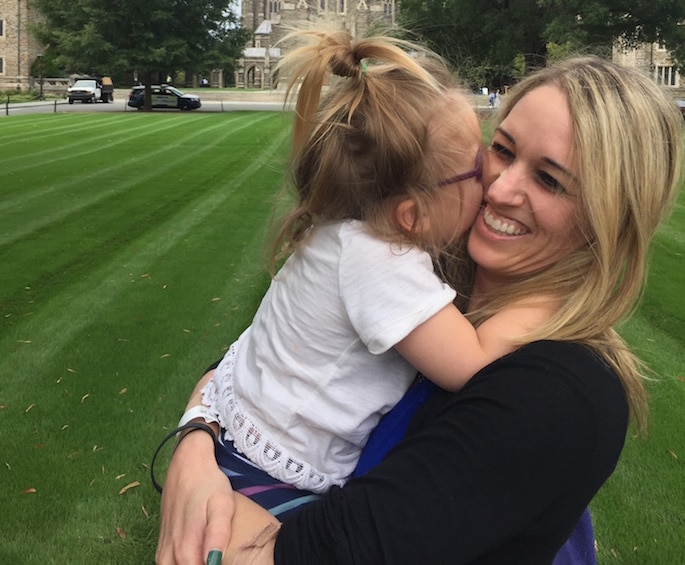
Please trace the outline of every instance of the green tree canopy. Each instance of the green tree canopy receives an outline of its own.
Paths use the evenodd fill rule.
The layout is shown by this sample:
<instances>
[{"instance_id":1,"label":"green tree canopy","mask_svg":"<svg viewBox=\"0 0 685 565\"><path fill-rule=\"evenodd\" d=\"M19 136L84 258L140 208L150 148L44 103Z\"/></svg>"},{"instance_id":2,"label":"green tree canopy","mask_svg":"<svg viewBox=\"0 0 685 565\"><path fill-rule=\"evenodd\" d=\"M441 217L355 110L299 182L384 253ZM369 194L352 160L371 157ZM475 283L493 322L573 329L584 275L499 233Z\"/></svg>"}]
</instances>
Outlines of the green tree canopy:
<instances>
[{"instance_id":1,"label":"green tree canopy","mask_svg":"<svg viewBox=\"0 0 685 565\"><path fill-rule=\"evenodd\" d=\"M238 57L247 34L238 25L239 19L231 9L234 0L35 0L37 7L45 17L45 21L34 29L38 39L53 53L58 63L68 71L98 74L113 74L137 71L142 76L190 68L223 67L226 57Z\"/></svg>"},{"instance_id":2,"label":"green tree canopy","mask_svg":"<svg viewBox=\"0 0 685 565\"><path fill-rule=\"evenodd\" d=\"M412 31L456 66L473 84L499 83L521 72L545 64L550 44L563 45L572 50L609 50L616 39L631 47L642 42L662 41L674 55L677 64L685 68L685 3L679 0L402 0L399 15L403 27Z\"/></svg>"}]
</instances>

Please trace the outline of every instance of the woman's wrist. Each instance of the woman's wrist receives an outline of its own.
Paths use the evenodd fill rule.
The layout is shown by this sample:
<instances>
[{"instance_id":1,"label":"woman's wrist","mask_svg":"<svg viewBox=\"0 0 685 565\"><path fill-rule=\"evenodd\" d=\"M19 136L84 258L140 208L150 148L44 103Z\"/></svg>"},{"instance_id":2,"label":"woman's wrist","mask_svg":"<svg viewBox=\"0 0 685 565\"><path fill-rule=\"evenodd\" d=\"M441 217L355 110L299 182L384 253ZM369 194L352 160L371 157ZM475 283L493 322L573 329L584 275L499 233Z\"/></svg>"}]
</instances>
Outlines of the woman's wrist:
<instances>
[{"instance_id":1,"label":"woman's wrist","mask_svg":"<svg viewBox=\"0 0 685 565\"><path fill-rule=\"evenodd\" d=\"M219 431L218 423L207 424L203 421L194 421L189 423L191 426L196 423L203 427L185 429L178 433L176 446L174 454L180 450L183 445L190 444L192 451L197 452L197 455L201 457L210 456L215 459L214 450Z\"/></svg>"},{"instance_id":2,"label":"woman's wrist","mask_svg":"<svg viewBox=\"0 0 685 565\"><path fill-rule=\"evenodd\" d=\"M161 442L157 448L152 458L150 469L151 480L153 485L158 492L162 493L163 489L162 485L158 482L156 474L156 462L160 453L169 442L174 439L176 440L176 445L174 453L178 450L183 440L193 432L203 432L200 434L192 434L196 436L203 436L206 444L212 447L208 454L214 457L214 451L217 441L219 430L218 423L209 423L195 419L169 432Z\"/></svg>"},{"instance_id":3,"label":"woman's wrist","mask_svg":"<svg viewBox=\"0 0 685 565\"><path fill-rule=\"evenodd\" d=\"M202 432L211 438L213 446L217 441L219 430L218 424L216 422L212 423L205 422L204 420L194 419L176 429L179 431L176 435L177 440L176 449L184 438L193 432Z\"/></svg>"}]
</instances>

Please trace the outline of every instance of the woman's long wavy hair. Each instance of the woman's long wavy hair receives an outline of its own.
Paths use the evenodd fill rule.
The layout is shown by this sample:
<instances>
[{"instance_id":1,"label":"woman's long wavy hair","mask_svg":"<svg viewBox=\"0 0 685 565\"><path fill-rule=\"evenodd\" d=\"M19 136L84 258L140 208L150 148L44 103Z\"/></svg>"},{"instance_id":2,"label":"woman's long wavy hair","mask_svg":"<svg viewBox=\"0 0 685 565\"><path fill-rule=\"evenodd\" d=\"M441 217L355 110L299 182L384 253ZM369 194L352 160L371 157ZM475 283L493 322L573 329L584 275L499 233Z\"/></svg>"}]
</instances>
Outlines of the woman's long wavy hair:
<instances>
[{"instance_id":1,"label":"woman's long wavy hair","mask_svg":"<svg viewBox=\"0 0 685 565\"><path fill-rule=\"evenodd\" d=\"M502 121L523 96L542 85L555 85L567 95L573 126L573 147L579 173L581 224L587 244L581 249L541 272L512 282L495 297L479 297L479 304L487 305L469 314L476 325L512 301L547 294L558 297L562 307L545 325L525 337L526 342L541 339L565 340L585 343L596 351L618 372L628 396L632 414L640 432L645 431L648 398L644 387L645 368L613 328L632 313L641 295L646 277L649 244L659 225L670 210L681 181L683 121L673 102L651 79L640 72L594 57L576 57L537 72L523 81L507 96L497 120Z\"/></svg>"},{"instance_id":2,"label":"woman's long wavy hair","mask_svg":"<svg viewBox=\"0 0 685 565\"><path fill-rule=\"evenodd\" d=\"M456 87L448 70L440 58L413 43L383 35L354 39L346 32L298 31L283 40L303 44L286 55L279 65L279 73L288 80L286 99L296 97L291 156L291 184L295 191L295 204L280 223L272 241L269 265L273 275L278 260L288 255L304 241L312 226L325 222L349 219L364 220L375 235L389 241L417 245L433 253L436 258L446 250L425 238L418 226L408 232L400 229L394 213L397 202L409 196L417 205L416 223L430 210L431 198L436 190L441 153L429 137L436 128L431 126L431 119L440 111L448 119L467 122L457 115L453 93ZM450 139L451 148L460 145L459 139ZM471 112L467 100L461 96L465 110ZM451 132L460 131L458 122ZM462 133L468 135L465 124Z\"/></svg>"}]
</instances>

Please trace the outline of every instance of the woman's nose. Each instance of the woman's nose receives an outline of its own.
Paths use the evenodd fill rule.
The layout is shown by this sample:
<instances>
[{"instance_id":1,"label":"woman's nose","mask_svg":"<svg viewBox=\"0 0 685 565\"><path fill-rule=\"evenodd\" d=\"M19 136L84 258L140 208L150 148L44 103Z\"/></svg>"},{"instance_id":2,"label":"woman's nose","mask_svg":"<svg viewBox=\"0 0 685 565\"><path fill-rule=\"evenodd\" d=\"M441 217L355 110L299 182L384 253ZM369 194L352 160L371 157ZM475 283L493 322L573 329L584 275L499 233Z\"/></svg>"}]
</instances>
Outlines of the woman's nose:
<instances>
[{"instance_id":1,"label":"woman's nose","mask_svg":"<svg viewBox=\"0 0 685 565\"><path fill-rule=\"evenodd\" d=\"M523 204L525 200L525 184L527 177L523 168L517 165L517 163L512 163L507 166L494 167L490 169L490 174L487 180L485 193L488 201L505 205L517 206Z\"/></svg>"}]
</instances>

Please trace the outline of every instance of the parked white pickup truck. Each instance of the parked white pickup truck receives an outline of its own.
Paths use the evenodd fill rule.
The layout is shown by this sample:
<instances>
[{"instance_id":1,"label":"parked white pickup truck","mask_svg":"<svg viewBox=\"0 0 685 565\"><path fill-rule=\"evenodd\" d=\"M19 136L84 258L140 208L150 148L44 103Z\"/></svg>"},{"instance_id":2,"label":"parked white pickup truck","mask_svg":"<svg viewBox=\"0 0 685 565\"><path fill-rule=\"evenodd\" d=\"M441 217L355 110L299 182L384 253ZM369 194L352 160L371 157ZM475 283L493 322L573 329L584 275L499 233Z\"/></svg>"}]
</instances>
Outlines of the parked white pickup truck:
<instances>
[{"instance_id":1,"label":"parked white pickup truck","mask_svg":"<svg viewBox=\"0 0 685 565\"><path fill-rule=\"evenodd\" d=\"M74 84L67 89L67 96L69 104L73 104L74 101L80 101L83 103L93 103L99 101L107 103L113 101L113 86L110 77L103 77L102 81L95 79L80 79L75 81Z\"/></svg>"}]
</instances>

